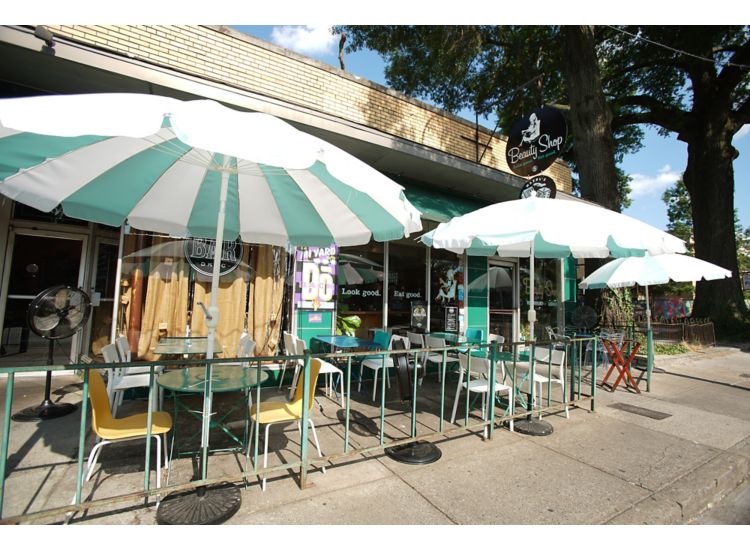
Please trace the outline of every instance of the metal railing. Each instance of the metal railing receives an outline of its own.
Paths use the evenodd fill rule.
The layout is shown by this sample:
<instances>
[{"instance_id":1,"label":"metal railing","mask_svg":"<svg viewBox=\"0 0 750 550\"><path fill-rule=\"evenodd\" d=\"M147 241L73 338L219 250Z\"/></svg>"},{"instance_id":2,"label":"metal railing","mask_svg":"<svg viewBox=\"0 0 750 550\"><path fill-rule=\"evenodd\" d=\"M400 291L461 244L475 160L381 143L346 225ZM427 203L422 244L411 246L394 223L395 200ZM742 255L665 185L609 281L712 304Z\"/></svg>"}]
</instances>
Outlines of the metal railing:
<instances>
[{"instance_id":1,"label":"metal railing","mask_svg":"<svg viewBox=\"0 0 750 550\"><path fill-rule=\"evenodd\" d=\"M306 488L309 470L318 465L329 465L357 455L364 455L418 440L431 440L469 432L491 439L495 430L512 420L559 412L571 406L595 409L597 356L596 338L571 338L561 342L517 342L503 346L493 342L452 345L440 348L312 354L309 350L300 356L285 356L283 360L304 362L300 379L303 386L300 451L298 460L263 468L259 467L259 429L255 429L253 440L246 443L246 453L253 456L252 467L247 466L240 473L153 488L150 479L150 445L155 385L156 366L175 367L232 364L236 368L255 369L259 381L261 371L279 363L280 357L268 357L179 360L144 362L0 368L0 374L7 373L0 459L0 523L17 523L46 520L101 507L109 507L139 500L147 504L170 493L221 483L248 483L253 479L283 470L299 469L299 487ZM11 414L13 409L14 381L16 373L43 372L48 370L59 371L77 370L82 373L82 398L80 409L75 495L71 504L54 506L41 511L6 514L6 481L13 471L6 471L9 445L12 435ZM85 450L87 432L89 371L133 366L150 366L151 383L147 403L147 433L143 489L125 494L93 500L82 500ZM380 377L377 431L370 440L352 444L352 414L361 398L366 409L370 409L369 392L353 395L352 388L353 371L364 357L379 356L384 363L388 357L405 353L410 362L417 362L428 354L440 354L442 359L437 368L441 370L440 384L417 384L415 368L410 409L406 412L388 408L386 369L380 371L385 374ZM309 453L307 428L309 414L310 362L313 357L338 364L345 378L344 419L328 426L343 431L341 451L312 458ZM496 381L511 386L514 398L501 403L496 396L488 400L484 417L471 412L470 392L466 391L463 415L454 425L447 422L447 396L450 391L447 381L451 373L448 357L460 352L469 353L464 381L472 380L472 364L479 358L488 358L491 366L504 361L506 377L504 381L495 380L497 368L490 368L487 386L494 389ZM565 391L553 402L549 388L546 401L535 393L534 375L554 378L553 365L544 364L538 371L540 349L565 351ZM408 414L411 427L409 433L388 434L387 415ZM255 404L260 403L263 392L274 391L275 385L261 388L260 384L251 390ZM432 428L423 421L417 431L418 415L438 421ZM505 411L502 415L495 414L498 405Z\"/></svg>"}]
</instances>

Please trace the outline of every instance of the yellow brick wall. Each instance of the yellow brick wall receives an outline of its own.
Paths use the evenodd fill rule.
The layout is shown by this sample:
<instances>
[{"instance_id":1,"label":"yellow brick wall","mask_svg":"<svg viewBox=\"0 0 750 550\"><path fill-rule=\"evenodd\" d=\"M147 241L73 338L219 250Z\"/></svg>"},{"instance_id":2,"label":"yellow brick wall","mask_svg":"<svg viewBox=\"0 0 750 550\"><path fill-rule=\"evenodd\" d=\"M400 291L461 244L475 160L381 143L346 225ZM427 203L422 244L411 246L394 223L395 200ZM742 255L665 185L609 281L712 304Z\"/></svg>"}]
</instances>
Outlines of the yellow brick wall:
<instances>
[{"instance_id":1,"label":"yellow brick wall","mask_svg":"<svg viewBox=\"0 0 750 550\"><path fill-rule=\"evenodd\" d=\"M271 97L362 125L472 161L476 161L475 129L472 124L399 93L332 67L227 28L189 25L160 26L152 25L121 26L117 25L46 25L55 35L68 38L133 58ZM482 158L482 165L509 172L505 157L505 140L480 129L480 154L489 140L489 145ZM554 178L560 190L571 192L570 170L562 162L555 162L545 173Z\"/></svg>"}]
</instances>

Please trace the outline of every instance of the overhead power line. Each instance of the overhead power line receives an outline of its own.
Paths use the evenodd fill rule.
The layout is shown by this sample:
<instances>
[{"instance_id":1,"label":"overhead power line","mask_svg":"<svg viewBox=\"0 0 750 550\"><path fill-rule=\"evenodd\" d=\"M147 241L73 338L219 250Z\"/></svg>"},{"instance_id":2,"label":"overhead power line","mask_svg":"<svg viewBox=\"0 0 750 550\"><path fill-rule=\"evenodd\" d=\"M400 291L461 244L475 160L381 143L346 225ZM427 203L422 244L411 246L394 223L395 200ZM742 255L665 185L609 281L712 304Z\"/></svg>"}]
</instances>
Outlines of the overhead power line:
<instances>
[{"instance_id":1,"label":"overhead power line","mask_svg":"<svg viewBox=\"0 0 750 550\"><path fill-rule=\"evenodd\" d=\"M750 65L739 64L730 62L721 62L682 50L673 47L644 37L614 26L608 25L604 25L607 27L637 39L668 50L678 54L683 55L722 66L727 66L738 67L744 69L750 69Z\"/></svg>"}]
</instances>

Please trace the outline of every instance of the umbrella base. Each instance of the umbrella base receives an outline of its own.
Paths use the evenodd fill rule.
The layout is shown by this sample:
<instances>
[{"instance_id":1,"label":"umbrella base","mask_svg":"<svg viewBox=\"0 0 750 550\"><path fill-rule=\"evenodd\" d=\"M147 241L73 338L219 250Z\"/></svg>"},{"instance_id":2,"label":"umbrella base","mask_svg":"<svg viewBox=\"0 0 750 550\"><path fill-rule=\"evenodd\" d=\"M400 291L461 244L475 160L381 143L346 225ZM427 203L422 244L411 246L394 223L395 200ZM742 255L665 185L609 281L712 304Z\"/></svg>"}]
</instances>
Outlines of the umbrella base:
<instances>
[{"instance_id":1,"label":"umbrella base","mask_svg":"<svg viewBox=\"0 0 750 550\"><path fill-rule=\"evenodd\" d=\"M202 525L221 524L230 518L239 510L241 503L241 497L240 490L233 485L220 485L204 487L189 491L171 494L161 501L157 511L156 518L158 523L164 525Z\"/></svg>"},{"instance_id":2,"label":"umbrella base","mask_svg":"<svg viewBox=\"0 0 750 550\"><path fill-rule=\"evenodd\" d=\"M385 449L385 454L395 461L408 464L429 464L441 459L442 453L439 448L430 442L422 441L416 441L391 447Z\"/></svg>"},{"instance_id":3,"label":"umbrella base","mask_svg":"<svg viewBox=\"0 0 750 550\"><path fill-rule=\"evenodd\" d=\"M537 419L523 419L514 421L514 431L527 435L538 436L546 436L552 434L554 430L551 424L545 421Z\"/></svg>"},{"instance_id":4,"label":"umbrella base","mask_svg":"<svg viewBox=\"0 0 750 550\"><path fill-rule=\"evenodd\" d=\"M46 420L58 418L72 413L77 410L77 406L69 403L54 403L46 401L42 404L24 409L16 413L11 416L12 420L19 422L34 422L40 420Z\"/></svg>"}]
</instances>

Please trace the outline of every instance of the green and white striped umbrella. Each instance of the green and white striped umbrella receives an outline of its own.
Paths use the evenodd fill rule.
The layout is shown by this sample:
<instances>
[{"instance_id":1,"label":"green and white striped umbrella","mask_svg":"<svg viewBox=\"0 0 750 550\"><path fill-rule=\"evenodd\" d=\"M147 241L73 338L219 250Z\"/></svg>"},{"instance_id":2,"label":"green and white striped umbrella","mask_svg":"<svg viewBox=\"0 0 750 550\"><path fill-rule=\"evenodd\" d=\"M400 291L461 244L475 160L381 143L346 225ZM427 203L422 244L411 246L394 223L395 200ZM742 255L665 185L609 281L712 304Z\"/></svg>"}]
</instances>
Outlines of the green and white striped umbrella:
<instances>
[{"instance_id":1,"label":"green and white striped umbrella","mask_svg":"<svg viewBox=\"0 0 750 550\"><path fill-rule=\"evenodd\" d=\"M167 97L133 94L96 94L0 99L0 194L45 212L61 206L67 216L117 226L127 221L134 228L176 235L231 240L277 245L343 246L398 239L421 229L420 214L405 198L402 187L345 152L266 114L238 112L210 100L182 101ZM202 476L206 479L211 401L211 365L206 366L202 438ZM207 358L213 357L214 332L218 321L217 292L211 292L211 306L207 312L208 340ZM217 288L222 246L215 247L212 289Z\"/></svg>"},{"instance_id":2,"label":"green and white striped umbrella","mask_svg":"<svg viewBox=\"0 0 750 550\"><path fill-rule=\"evenodd\" d=\"M270 115L235 111L210 100L185 101L143 94L95 94L72 96L48 96L0 100L0 193L45 212L61 205L64 213L71 217L117 226L126 221L135 228L181 236L216 237L221 173L229 174L223 239L278 245L353 245L401 238L421 228L418 211L404 197L402 187L347 153Z\"/></svg>"}]
</instances>

